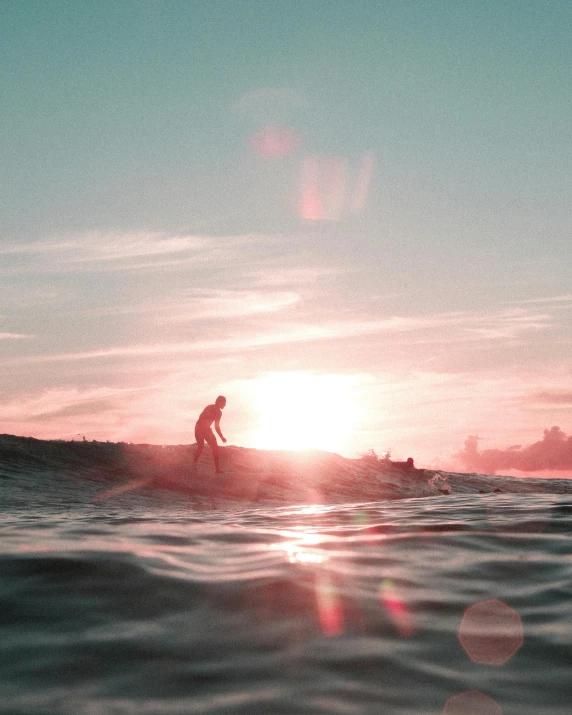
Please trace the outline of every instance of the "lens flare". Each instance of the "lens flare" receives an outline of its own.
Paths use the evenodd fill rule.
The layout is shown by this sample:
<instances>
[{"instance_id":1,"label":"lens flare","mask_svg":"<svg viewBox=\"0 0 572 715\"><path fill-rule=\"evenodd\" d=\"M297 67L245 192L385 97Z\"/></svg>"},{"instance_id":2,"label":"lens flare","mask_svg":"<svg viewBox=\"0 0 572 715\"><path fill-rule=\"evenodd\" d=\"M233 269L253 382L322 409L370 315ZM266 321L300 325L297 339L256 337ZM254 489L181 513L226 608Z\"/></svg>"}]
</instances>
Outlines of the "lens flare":
<instances>
[{"instance_id":1,"label":"lens flare","mask_svg":"<svg viewBox=\"0 0 572 715\"><path fill-rule=\"evenodd\" d=\"M316 601L319 621L323 634L329 637L339 635L343 630L343 614L338 592L328 573L319 572L316 576Z\"/></svg>"},{"instance_id":2,"label":"lens flare","mask_svg":"<svg viewBox=\"0 0 572 715\"><path fill-rule=\"evenodd\" d=\"M350 211L354 214L359 215L365 210L374 167L374 157L373 153L369 152L363 156L356 179L355 189L350 201Z\"/></svg>"},{"instance_id":3,"label":"lens flare","mask_svg":"<svg viewBox=\"0 0 572 715\"><path fill-rule=\"evenodd\" d=\"M461 621L458 632L458 638L467 655L473 662L490 665L502 665L517 652L523 643L523 628L520 616L515 610L500 600L492 599L479 602L466 609Z\"/></svg>"},{"instance_id":4,"label":"lens flare","mask_svg":"<svg viewBox=\"0 0 572 715\"><path fill-rule=\"evenodd\" d=\"M368 151L362 158L357 169L354 162L339 156L307 155L302 162L300 178L299 217L306 221L337 221L349 213L358 216L366 209L374 167L374 154Z\"/></svg>"},{"instance_id":5,"label":"lens flare","mask_svg":"<svg viewBox=\"0 0 572 715\"><path fill-rule=\"evenodd\" d=\"M449 698L446 702L441 712L441 715L502 715L502 709L496 701L477 690L472 690L459 693Z\"/></svg>"},{"instance_id":6,"label":"lens flare","mask_svg":"<svg viewBox=\"0 0 572 715\"><path fill-rule=\"evenodd\" d=\"M290 128L272 125L267 125L251 136L249 143L252 150L258 155L264 158L271 159L277 159L282 158L292 153L297 149L301 142L300 137Z\"/></svg>"},{"instance_id":7,"label":"lens flare","mask_svg":"<svg viewBox=\"0 0 572 715\"><path fill-rule=\"evenodd\" d=\"M346 191L346 177L347 171L346 162L339 157L333 156L312 156L305 157L302 167L299 212L300 218L307 221L336 221L341 219Z\"/></svg>"},{"instance_id":8,"label":"lens flare","mask_svg":"<svg viewBox=\"0 0 572 715\"><path fill-rule=\"evenodd\" d=\"M405 637L410 637L414 634L415 629L412 617L408 610L406 605L400 597L391 580L386 579L382 583L380 590L380 601L391 618L399 633Z\"/></svg>"}]
</instances>

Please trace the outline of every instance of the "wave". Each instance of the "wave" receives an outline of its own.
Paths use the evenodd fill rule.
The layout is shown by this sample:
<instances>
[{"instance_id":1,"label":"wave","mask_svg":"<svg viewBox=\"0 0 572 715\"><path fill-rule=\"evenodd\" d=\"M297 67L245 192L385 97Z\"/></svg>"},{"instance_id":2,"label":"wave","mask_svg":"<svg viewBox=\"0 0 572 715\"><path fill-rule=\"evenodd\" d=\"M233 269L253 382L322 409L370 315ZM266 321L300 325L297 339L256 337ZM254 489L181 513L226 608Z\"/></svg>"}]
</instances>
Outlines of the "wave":
<instances>
[{"instance_id":1,"label":"wave","mask_svg":"<svg viewBox=\"0 0 572 715\"><path fill-rule=\"evenodd\" d=\"M160 490L186 494L196 498L224 500L246 504L259 503L274 505L321 503L328 504L471 494L504 493L572 493L572 481L561 479L539 479L477 474L466 474L432 470L398 468L390 463L369 459L349 459L336 454L317 451L269 451L233 446L221 447L221 461L225 475L215 477L211 456L206 449L196 469L192 469L193 445L157 445L101 442L46 440L0 434L0 484L9 485L12 493L17 487L25 488L29 496L39 489L44 493L90 485L89 492L94 499L103 499L137 490Z\"/></svg>"},{"instance_id":2,"label":"wave","mask_svg":"<svg viewBox=\"0 0 572 715\"><path fill-rule=\"evenodd\" d=\"M572 605L570 543L572 508L569 499L550 495L490 495L481 499L470 495L364 504L248 508L203 512L94 508L84 512L3 514L0 520L0 713L15 715L142 715L353 714L502 713L568 715Z\"/></svg>"}]
</instances>

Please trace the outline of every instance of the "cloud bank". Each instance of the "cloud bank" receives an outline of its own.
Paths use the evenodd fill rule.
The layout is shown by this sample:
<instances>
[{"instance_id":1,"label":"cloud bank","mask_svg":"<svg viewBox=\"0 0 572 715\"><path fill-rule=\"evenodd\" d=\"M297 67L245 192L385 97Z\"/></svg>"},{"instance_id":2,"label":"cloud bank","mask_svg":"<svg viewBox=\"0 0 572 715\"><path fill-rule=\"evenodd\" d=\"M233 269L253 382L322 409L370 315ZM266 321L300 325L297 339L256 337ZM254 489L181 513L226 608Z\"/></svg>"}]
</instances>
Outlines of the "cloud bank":
<instances>
[{"instance_id":1,"label":"cloud bank","mask_svg":"<svg viewBox=\"0 0 572 715\"><path fill-rule=\"evenodd\" d=\"M514 445L504 449L490 449L479 451L478 446L479 437L475 436L470 436L465 440L464 449L455 456L464 466L467 470L482 473L493 474L500 470L517 470L525 472L534 472L546 470L560 471L567 470L572 470L572 436L567 436L558 426L554 426L550 429L545 429L543 439L528 446Z\"/></svg>"},{"instance_id":2,"label":"cloud bank","mask_svg":"<svg viewBox=\"0 0 572 715\"><path fill-rule=\"evenodd\" d=\"M17 340L28 339L32 337L31 335L19 333L7 332L0 332L0 340Z\"/></svg>"}]
</instances>

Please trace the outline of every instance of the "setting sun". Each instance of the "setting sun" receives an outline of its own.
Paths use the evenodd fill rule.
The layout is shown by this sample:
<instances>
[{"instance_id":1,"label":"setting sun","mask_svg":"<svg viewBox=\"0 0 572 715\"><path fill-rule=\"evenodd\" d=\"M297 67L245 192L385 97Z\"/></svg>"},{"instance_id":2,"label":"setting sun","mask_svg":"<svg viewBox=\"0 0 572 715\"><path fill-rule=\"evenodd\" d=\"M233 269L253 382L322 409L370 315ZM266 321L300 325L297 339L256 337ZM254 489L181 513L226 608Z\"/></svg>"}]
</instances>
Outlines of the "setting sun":
<instances>
[{"instance_id":1,"label":"setting sun","mask_svg":"<svg viewBox=\"0 0 572 715\"><path fill-rule=\"evenodd\" d=\"M260 420L259 426L253 430L252 441L255 447L265 449L319 449L338 452L343 450L349 434L355 423L358 412L352 377L340 375L317 375L309 373L285 372L269 374L252 382L251 400Z\"/></svg>"}]
</instances>

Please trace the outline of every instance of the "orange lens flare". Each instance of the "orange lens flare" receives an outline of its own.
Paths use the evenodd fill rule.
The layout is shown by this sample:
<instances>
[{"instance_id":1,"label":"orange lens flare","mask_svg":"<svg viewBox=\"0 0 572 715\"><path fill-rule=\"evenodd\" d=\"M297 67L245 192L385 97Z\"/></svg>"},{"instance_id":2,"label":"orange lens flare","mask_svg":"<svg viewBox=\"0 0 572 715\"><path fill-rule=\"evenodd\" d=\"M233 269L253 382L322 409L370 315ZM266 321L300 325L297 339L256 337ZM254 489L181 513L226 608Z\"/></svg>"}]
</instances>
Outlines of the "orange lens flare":
<instances>
[{"instance_id":1,"label":"orange lens flare","mask_svg":"<svg viewBox=\"0 0 572 715\"><path fill-rule=\"evenodd\" d=\"M359 170L357 175L355 189L350 201L350 211L354 214L359 215L364 211L367 202L374 166L374 157L373 153L369 152L363 156Z\"/></svg>"},{"instance_id":2,"label":"orange lens flare","mask_svg":"<svg viewBox=\"0 0 572 715\"><path fill-rule=\"evenodd\" d=\"M300 144L301 139L293 130L286 127L267 125L255 133L250 139L249 143L252 150L258 155L264 158L271 159L277 159L282 158L294 152Z\"/></svg>"},{"instance_id":3,"label":"orange lens flare","mask_svg":"<svg viewBox=\"0 0 572 715\"><path fill-rule=\"evenodd\" d=\"M466 609L461 621L458 632L458 638L467 655L473 662L490 665L502 665L517 652L523 643L523 628L520 616L515 610L503 602L495 599L479 602Z\"/></svg>"},{"instance_id":4,"label":"orange lens flare","mask_svg":"<svg viewBox=\"0 0 572 715\"><path fill-rule=\"evenodd\" d=\"M357 171L350 171L350 162L338 156L309 155L304 158L301 169L300 185L299 214L300 218L307 221L339 221L346 211L357 216L363 212L367 204L374 167L374 155L369 151L362 158Z\"/></svg>"},{"instance_id":5,"label":"orange lens flare","mask_svg":"<svg viewBox=\"0 0 572 715\"><path fill-rule=\"evenodd\" d=\"M393 584L390 580L384 580L380 589L380 599L383 606L390 616L400 635L406 637L410 637L414 634L415 629L412 617L403 601L402 601Z\"/></svg>"},{"instance_id":6,"label":"orange lens flare","mask_svg":"<svg viewBox=\"0 0 572 715\"><path fill-rule=\"evenodd\" d=\"M318 157L307 157L302 165L301 192L299 212L300 216L303 220L314 221L320 220L322 212L318 181Z\"/></svg>"},{"instance_id":7,"label":"orange lens flare","mask_svg":"<svg viewBox=\"0 0 572 715\"><path fill-rule=\"evenodd\" d=\"M343 614L337 590L333 584L329 575L324 573L320 573L316 575L316 601L319 621L323 634L330 637L340 635L343 630Z\"/></svg>"},{"instance_id":8,"label":"orange lens flare","mask_svg":"<svg viewBox=\"0 0 572 715\"><path fill-rule=\"evenodd\" d=\"M335 221L341 218L346 191L346 162L336 156L307 156L302 165L300 205L299 203L299 215L303 220L312 221L324 220Z\"/></svg>"},{"instance_id":9,"label":"orange lens flare","mask_svg":"<svg viewBox=\"0 0 572 715\"><path fill-rule=\"evenodd\" d=\"M451 697L447 700L440 715L502 715L502 710L499 704L491 698L476 690L462 692Z\"/></svg>"}]
</instances>

